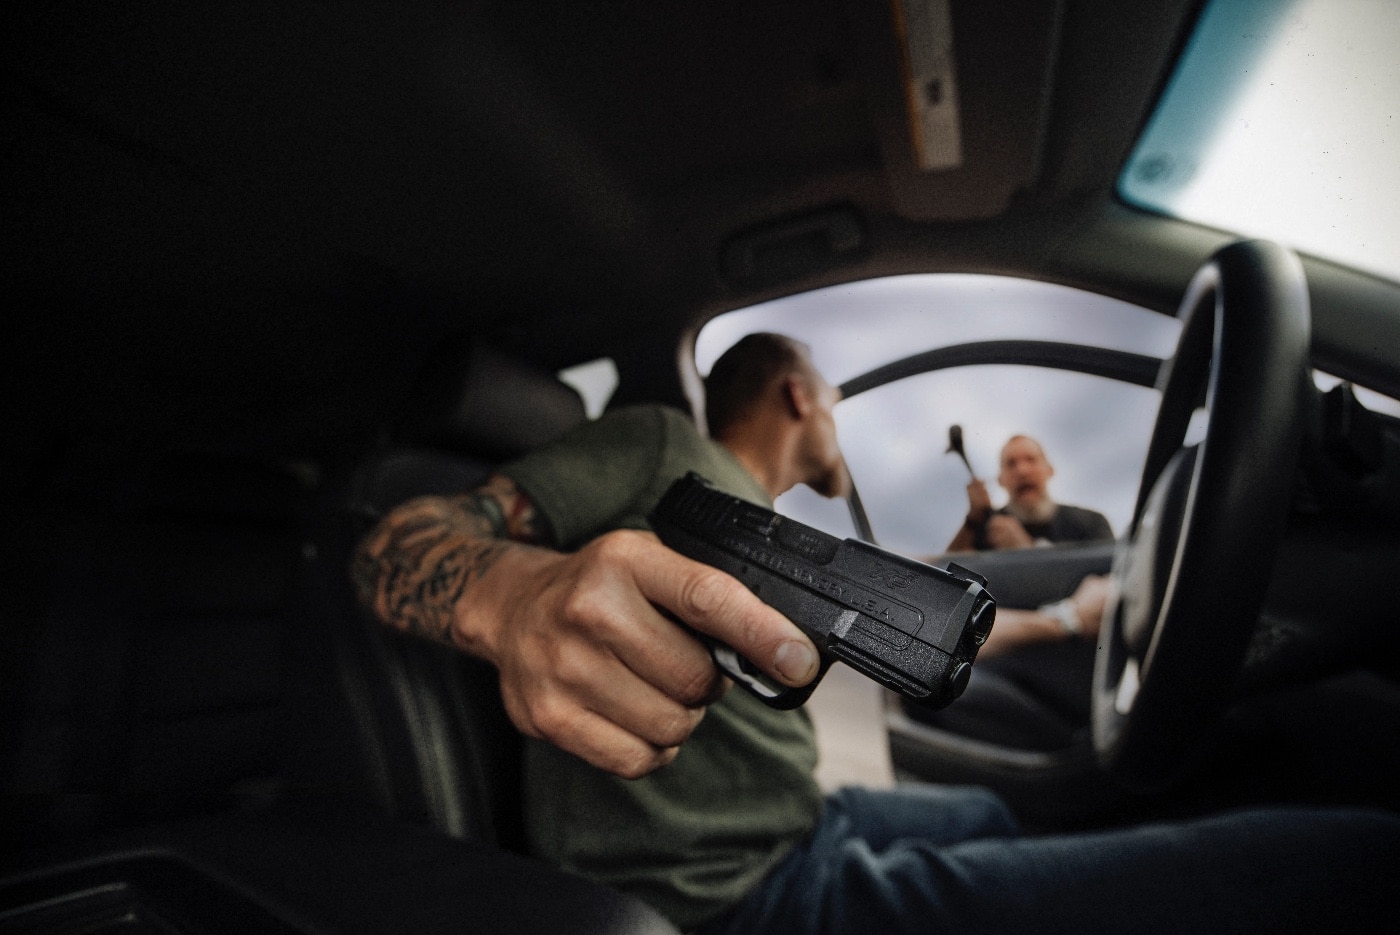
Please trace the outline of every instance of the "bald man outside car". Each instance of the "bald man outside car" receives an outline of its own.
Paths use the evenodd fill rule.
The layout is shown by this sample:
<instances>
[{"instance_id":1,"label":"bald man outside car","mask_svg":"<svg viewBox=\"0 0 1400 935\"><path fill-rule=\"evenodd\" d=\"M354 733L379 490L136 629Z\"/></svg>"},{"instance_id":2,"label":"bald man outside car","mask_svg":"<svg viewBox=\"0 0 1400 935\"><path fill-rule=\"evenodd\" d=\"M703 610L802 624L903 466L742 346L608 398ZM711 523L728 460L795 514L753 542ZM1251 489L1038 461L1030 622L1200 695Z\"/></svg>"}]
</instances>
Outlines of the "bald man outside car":
<instances>
[{"instance_id":1,"label":"bald man outside car","mask_svg":"<svg viewBox=\"0 0 1400 935\"><path fill-rule=\"evenodd\" d=\"M1102 575L1088 575L1069 596L1013 616L1014 625L1004 628L988 659L976 666L969 686L957 706L940 711L910 710L914 719L966 736L1014 748L1055 750L1067 747L1088 729L1097 636L1112 582ZM985 484L976 478L968 484L969 509L964 523L948 546L948 552L1029 548L1067 542L1109 541L1114 537L1108 519L1096 511L1054 502L1047 486L1056 473L1040 442L1020 433L1009 438L1000 452L998 482L1009 498L1005 507L993 510Z\"/></svg>"},{"instance_id":2,"label":"bald man outside car","mask_svg":"<svg viewBox=\"0 0 1400 935\"><path fill-rule=\"evenodd\" d=\"M969 509L963 525L948 546L948 552L994 549L1022 548L1051 543L1108 540L1113 538L1112 528L1105 516L1092 510L1057 503L1049 496L1048 485L1055 472L1040 443L1027 435L1015 435L1006 442L1000 454L998 482L1010 499L1005 507L994 510L985 483L975 478L968 485Z\"/></svg>"}]
</instances>

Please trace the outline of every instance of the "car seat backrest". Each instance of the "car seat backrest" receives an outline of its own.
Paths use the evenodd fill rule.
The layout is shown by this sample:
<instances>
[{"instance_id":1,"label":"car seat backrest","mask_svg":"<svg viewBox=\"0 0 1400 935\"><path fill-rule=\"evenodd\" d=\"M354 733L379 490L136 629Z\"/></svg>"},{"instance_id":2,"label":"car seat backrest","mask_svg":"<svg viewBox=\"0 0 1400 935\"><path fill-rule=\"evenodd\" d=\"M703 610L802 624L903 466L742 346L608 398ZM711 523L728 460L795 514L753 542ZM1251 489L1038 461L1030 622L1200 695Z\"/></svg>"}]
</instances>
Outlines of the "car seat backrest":
<instances>
[{"instance_id":1,"label":"car seat backrest","mask_svg":"<svg viewBox=\"0 0 1400 935\"><path fill-rule=\"evenodd\" d=\"M546 368L512 356L478 340L465 337L444 341L428 360L395 431L397 447L426 449L487 461L501 461L546 443L586 420L584 404L578 392Z\"/></svg>"},{"instance_id":2,"label":"car seat backrest","mask_svg":"<svg viewBox=\"0 0 1400 935\"><path fill-rule=\"evenodd\" d=\"M326 569L330 611L359 633L358 654L346 662L356 706L372 715L365 738L385 765L385 803L397 814L430 823L452 834L521 849L520 804L520 739L504 714L495 671L489 665L428 641L387 630L354 604L345 570L355 544L391 508L418 495L461 493L480 485L503 460L553 439L586 419L581 397L548 370L514 359L478 342L451 343L432 361L390 443L362 459L348 475L332 507Z\"/></svg>"}]
</instances>

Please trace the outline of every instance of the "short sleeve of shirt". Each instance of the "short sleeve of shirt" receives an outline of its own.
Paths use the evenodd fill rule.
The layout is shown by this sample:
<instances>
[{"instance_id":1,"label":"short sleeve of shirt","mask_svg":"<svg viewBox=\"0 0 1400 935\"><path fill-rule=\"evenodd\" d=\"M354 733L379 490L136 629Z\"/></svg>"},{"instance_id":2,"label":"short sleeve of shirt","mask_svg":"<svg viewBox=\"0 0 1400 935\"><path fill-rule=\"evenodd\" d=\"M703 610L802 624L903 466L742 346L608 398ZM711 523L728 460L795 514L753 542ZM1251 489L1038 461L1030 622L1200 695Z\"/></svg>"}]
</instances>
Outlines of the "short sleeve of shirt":
<instances>
[{"instance_id":1,"label":"short sleeve of shirt","mask_svg":"<svg viewBox=\"0 0 1400 935\"><path fill-rule=\"evenodd\" d=\"M699 434L687 415L668 407L651 405L621 408L503 466L501 472L512 479L550 523L557 547L573 550L605 531L622 528L647 529L647 515L672 481L693 469L732 494L769 506L767 495L725 448Z\"/></svg>"}]
</instances>

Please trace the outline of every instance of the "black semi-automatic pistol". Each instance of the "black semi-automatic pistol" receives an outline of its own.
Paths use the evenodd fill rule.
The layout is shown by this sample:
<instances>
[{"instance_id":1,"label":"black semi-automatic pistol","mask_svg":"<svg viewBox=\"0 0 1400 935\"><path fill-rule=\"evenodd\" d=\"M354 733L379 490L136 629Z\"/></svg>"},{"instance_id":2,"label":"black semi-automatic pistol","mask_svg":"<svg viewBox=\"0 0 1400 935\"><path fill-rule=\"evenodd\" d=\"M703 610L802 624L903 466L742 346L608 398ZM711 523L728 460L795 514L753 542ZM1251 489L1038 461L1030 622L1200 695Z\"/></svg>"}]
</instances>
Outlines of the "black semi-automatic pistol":
<instances>
[{"instance_id":1,"label":"black semi-automatic pistol","mask_svg":"<svg viewBox=\"0 0 1400 935\"><path fill-rule=\"evenodd\" d=\"M820 651L820 674L809 685L794 689L775 682L730 648L701 634L720 669L774 708L794 708L805 702L833 661L839 659L881 684L930 708L944 708L965 689L976 654L991 632L996 606L982 576L951 563L946 569L924 564L857 540L840 539L720 491L694 472L672 484L650 516L651 526L665 544L684 555L727 572L801 628Z\"/></svg>"}]
</instances>

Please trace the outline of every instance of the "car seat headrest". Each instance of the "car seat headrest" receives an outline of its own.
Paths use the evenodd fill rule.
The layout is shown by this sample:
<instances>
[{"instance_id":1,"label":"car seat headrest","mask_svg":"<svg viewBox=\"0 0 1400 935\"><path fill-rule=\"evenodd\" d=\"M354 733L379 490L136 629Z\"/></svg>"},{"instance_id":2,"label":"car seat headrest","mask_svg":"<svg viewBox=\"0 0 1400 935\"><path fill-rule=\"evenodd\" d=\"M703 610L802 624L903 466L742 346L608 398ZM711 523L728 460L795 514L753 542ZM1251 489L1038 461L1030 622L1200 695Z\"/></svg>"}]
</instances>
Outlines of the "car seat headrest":
<instances>
[{"instance_id":1,"label":"car seat headrest","mask_svg":"<svg viewBox=\"0 0 1400 935\"><path fill-rule=\"evenodd\" d=\"M463 452L493 459L508 459L549 441L586 420L584 403L578 392L545 367L507 354L487 344L467 337L446 341L430 359L413 394L399 432L401 442Z\"/></svg>"}]
</instances>

